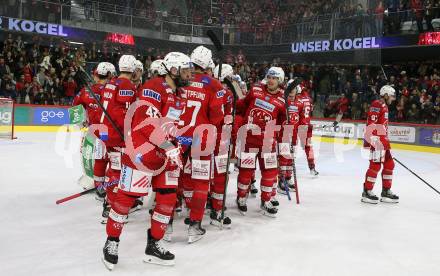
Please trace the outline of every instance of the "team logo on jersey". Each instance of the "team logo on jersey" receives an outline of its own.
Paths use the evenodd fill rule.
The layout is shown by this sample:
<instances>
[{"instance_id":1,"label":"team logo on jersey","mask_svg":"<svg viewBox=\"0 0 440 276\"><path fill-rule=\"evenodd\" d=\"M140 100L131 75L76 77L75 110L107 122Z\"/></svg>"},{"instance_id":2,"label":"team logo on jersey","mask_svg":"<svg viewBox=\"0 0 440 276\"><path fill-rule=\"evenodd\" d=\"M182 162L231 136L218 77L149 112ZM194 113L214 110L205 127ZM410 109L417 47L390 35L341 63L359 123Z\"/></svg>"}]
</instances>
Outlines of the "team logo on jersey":
<instances>
[{"instance_id":1,"label":"team logo on jersey","mask_svg":"<svg viewBox=\"0 0 440 276\"><path fill-rule=\"evenodd\" d=\"M257 123L260 122L268 122L272 120L272 115L268 112L259 108L255 108L251 110L249 114L249 121Z\"/></svg>"},{"instance_id":2,"label":"team logo on jersey","mask_svg":"<svg viewBox=\"0 0 440 276\"><path fill-rule=\"evenodd\" d=\"M222 98L225 94L225 90L221 90L217 92L217 98Z\"/></svg>"},{"instance_id":3,"label":"team logo on jersey","mask_svg":"<svg viewBox=\"0 0 440 276\"><path fill-rule=\"evenodd\" d=\"M158 93L152 90L148 89L143 89L143 93L142 93L144 97L150 98L154 99L159 102L161 101L161 95Z\"/></svg>"},{"instance_id":4,"label":"team logo on jersey","mask_svg":"<svg viewBox=\"0 0 440 276\"><path fill-rule=\"evenodd\" d=\"M256 106L268 111L273 112L275 108L276 107L272 104L267 102L260 99L256 99L255 106L256 104Z\"/></svg>"},{"instance_id":5,"label":"team logo on jersey","mask_svg":"<svg viewBox=\"0 0 440 276\"><path fill-rule=\"evenodd\" d=\"M120 90L119 93L120 96L134 96L134 91L132 90Z\"/></svg>"},{"instance_id":6,"label":"team logo on jersey","mask_svg":"<svg viewBox=\"0 0 440 276\"><path fill-rule=\"evenodd\" d=\"M371 107L370 109L370 113L371 112L379 113L380 112L380 108L375 107Z\"/></svg>"}]
</instances>

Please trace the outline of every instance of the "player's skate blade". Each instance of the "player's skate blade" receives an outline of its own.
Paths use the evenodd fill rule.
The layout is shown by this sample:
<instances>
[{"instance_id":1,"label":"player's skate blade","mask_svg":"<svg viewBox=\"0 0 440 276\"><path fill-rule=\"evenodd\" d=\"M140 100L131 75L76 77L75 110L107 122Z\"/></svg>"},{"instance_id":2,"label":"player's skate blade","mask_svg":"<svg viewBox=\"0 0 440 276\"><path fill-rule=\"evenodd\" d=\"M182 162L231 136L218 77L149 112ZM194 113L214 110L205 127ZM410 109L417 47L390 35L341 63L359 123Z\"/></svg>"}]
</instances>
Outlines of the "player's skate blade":
<instances>
[{"instance_id":1,"label":"player's skate blade","mask_svg":"<svg viewBox=\"0 0 440 276\"><path fill-rule=\"evenodd\" d=\"M267 216L273 218L275 218L278 211L278 209L272 205L273 204L269 201L265 201L267 202L262 201L260 207L261 210L260 211L262 215Z\"/></svg>"},{"instance_id":2,"label":"player's skate blade","mask_svg":"<svg viewBox=\"0 0 440 276\"><path fill-rule=\"evenodd\" d=\"M101 259L106 268L110 271L113 271L114 267L115 269L115 264L109 262L104 259L104 257L101 258Z\"/></svg>"},{"instance_id":3,"label":"player's skate blade","mask_svg":"<svg viewBox=\"0 0 440 276\"><path fill-rule=\"evenodd\" d=\"M174 265L175 258L174 254L173 254L166 249L163 245L162 240L157 240L152 237L151 233L151 229L150 228L147 232L148 239L147 246L145 250L145 255L143 260L146 264L147 263L166 266L170 266Z\"/></svg>"},{"instance_id":4,"label":"player's skate blade","mask_svg":"<svg viewBox=\"0 0 440 276\"><path fill-rule=\"evenodd\" d=\"M394 204L399 202L399 197L393 193L389 189L387 190L382 191L381 196L381 197L380 201L386 203L394 203Z\"/></svg>"},{"instance_id":5,"label":"player's skate blade","mask_svg":"<svg viewBox=\"0 0 440 276\"><path fill-rule=\"evenodd\" d=\"M175 260L163 260L157 257L148 255L142 260L146 263L158 265L167 266L174 266L175 264Z\"/></svg>"},{"instance_id":6,"label":"player's skate blade","mask_svg":"<svg viewBox=\"0 0 440 276\"><path fill-rule=\"evenodd\" d=\"M247 203L246 205L247 198L245 197L237 197L236 201L239 213L244 216L246 215L247 211Z\"/></svg>"},{"instance_id":7,"label":"player's skate blade","mask_svg":"<svg viewBox=\"0 0 440 276\"><path fill-rule=\"evenodd\" d=\"M188 231L188 243L190 244L198 241L203 238L203 237L206 232L206 230L201 227L201 222L199 221L190 221L190 225Z\"/></svg>"},{"instance_id":8,"label":"player's skate blade","mask_svg":"<svg viewBox=\"0 0 440 276\"><path fill-rule=\"evenodd\" d=\"M375 195L374 194L372 191L368 190L369 191L364 191L362 194L361 202L371 204L377 204L379 201L378 197Z\"/></svg>"},{"instance_id":9,"label":"player's skate blade","mask_svg":"<svg viewBox=\"0 0 440 276\"><path fill-rule=\"evenodd\" d=\"M210 224L221 229L224 228L231 228L231 220L230 218L225 216L222 221L221 218L221 211L218 211L212 210L210 216L211 219Z\"/></svg>"}]
</instances>

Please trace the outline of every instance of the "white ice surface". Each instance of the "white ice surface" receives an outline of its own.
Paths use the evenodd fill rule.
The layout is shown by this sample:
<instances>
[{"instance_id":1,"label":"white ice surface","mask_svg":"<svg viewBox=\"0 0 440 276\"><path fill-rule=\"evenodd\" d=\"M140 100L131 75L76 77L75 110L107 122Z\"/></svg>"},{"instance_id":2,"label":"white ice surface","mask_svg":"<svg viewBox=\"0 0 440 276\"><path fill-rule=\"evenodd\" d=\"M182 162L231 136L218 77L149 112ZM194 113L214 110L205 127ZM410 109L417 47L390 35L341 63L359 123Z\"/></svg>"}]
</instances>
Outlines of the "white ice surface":
<instances>
[{"instance_id":1,"label":"white ice surface","mask_svg":"<svg viewBox=\"0 0 440 276\"><path fill-rule=\"evenodd\" d=\"M209 225L208 217L203 222L208 231L203 240L191 245L186 244L186 229L181 218L176 220L174 240L168 247L176 256L176 266L171 268L144 264L142 260L146 243L146 230L149 224L148 214L146 208L132 215L121 236L119 262L112 275L344 275L440 275L440 197L403 168L396 164L393 191L402 198L398 205L379 204L375 206L362 204L360 198L364 174L369 162L361 158L359 147L343 153L343 162L338 162L335 157L333 144L321 143L316 167L320 173L319 179L312 179L308 174L303 156L299 157L298 168L301 202L300 206L279 196L281 203L278 217L274 219L263 217L257 212L259 205L259 199L250 199L248 216L242 217L235 208L236 182L236 173L232 173L228 192L227 213L232 219L232 229L221 231ZM1 215L0 238L0 275L110 275L100 260L105 239L105 227L99 223L101 207L91 194L57 206L55 200L80 191L76 181L80 177L79 154L73 156L74 165L71 169L55 148L55 133L18 133L19 140L11 141L0 141L0 205ZM394 155L439 189L440 167L440 155L394 150ZM375 188L376 193L380 194L380 181Z\"/></svg>"}]
</instances>

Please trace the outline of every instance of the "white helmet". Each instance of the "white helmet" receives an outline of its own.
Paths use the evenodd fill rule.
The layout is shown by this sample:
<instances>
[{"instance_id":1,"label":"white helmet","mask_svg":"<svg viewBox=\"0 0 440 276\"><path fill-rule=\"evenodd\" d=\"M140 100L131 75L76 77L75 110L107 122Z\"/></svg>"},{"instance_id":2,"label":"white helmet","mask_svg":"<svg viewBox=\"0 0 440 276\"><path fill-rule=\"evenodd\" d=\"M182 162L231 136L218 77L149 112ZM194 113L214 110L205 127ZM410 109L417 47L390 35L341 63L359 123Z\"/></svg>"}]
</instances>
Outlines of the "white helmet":
<instances>
[{"instance_id":1,"label":"white helmet","mask_svg":"<svg viewBox=\"0 0 440 276\"><path fill-rule=\"evenodd\" d=\"M392 86L388 85L384 85L380 90L380 96L385 96L387 94L389 96L395 96L395 90Z\"/></svg>"},{"instance_id":2,"label":"white helmet","mask_svg":"<svg viewBox=\"0 0 440 276\"><path fill-rule=\"evenodd\" d=\"M105 63L107 65L112 75L115 76L117 75L116 69L114 65L112 63L108 62L102 62Z\"/></svg>"},{"instance_id":3,"label":"white helmet","mask_svg":"<svg viewBox=\"0 0 440 276\"><path fill-rule=\"evenodd\" d=\"M130 55L122 55L119 61L119 71L122 72L128 72L132 73L134 72L136 67L135 62L136 64L136 59L134 56Z\"/></svg>"},{"instance_id":4,"label":"white helmet","mask_svg":"<svg viewBox=\"0 0 440 276\"><path fill-rule=\"evenodd\" d=\"M209 68L214 69L216 66L213 60L211 59L207 68Z\"/></svg>"},{"instance_id":5,"label":"white helmet","mask_svg":"<svg viewBox=\"0 0 440 276\"><path fill-rule=\"evenodd\" d=\"M163 61L162 59L158 59L158 60L153 61L150 66L150 72L153 73L157 72L158 75L166 75L167 72L166 71L163 65Z\"/></svg>"},{"instance_id":6,"label":"white helmet","mask_svg":"<svg viewBox=\"0 0 440 276\"><path fill-rule=\"evenodd\" d=\"M103 62L99 63L96 69L96 73L101 76L106 76L109 74L107 73L112 73L112 69L110 65L111 65L110 63L106 62Z\"/></svg>"},{"instance_id":7,"label":"white helmet","mask_svg":"<svg viewBox=\"0 0 440 276\"><path fill-rule=\"evenodd\" d=\"M199 47L195 48L191 54L191 61L195 64L199 66L204 70L208 68L212 59L212 51L207 48L203 46L197 46Z\"/></svg>"},{"instance_id":8,"label":"white helmet","mask_svg":"<svg viewBox=\"0 0 440 276\"><path fill-rule=\"evenodd\" d=\"M135 69L141 70L142 73L144 70L142 62L138 60L136 60L135 63Z\"/></svg>"},{"instance_id":9,"label":"white helmet","mask_svg":"<svg viewBox=\"0 0 440 276\"><path fill-rule=\"evenodd\" d=\"M268 71L265 77L266 80L268 76L276 77L278 80L280 86L284 81L285 74L282 68L280 67L271 67Z\"/></svg>"},{"instance_id":10,"label":"white helmet","mask_svg":"<svg viewBox=\"0 0 440 276\"><path fill-rule=\"evenodd\" d=\"M169 52L165 57L163 61L163 66L165 67L164 69L168 72L170 72L173 67L179 70L182 69L192 68L192 66L191 59L186 55L182 53L178 52Z\"/></svg>"},{"instance_id":11,"label":"white helmet","mask_svg":"<svg viewBox=\"0 0 440 276\"><path fill-rule=\"evenodd\" d=\"M226 77L233 77L234 75L233 69L231 65L226 64L222 64L222 67L220 79L218 76L219 72L219 65L217 65L214 69L213 74L214 72L214 77L219 79L223 82Z\"/></svg>"}]
</instances>

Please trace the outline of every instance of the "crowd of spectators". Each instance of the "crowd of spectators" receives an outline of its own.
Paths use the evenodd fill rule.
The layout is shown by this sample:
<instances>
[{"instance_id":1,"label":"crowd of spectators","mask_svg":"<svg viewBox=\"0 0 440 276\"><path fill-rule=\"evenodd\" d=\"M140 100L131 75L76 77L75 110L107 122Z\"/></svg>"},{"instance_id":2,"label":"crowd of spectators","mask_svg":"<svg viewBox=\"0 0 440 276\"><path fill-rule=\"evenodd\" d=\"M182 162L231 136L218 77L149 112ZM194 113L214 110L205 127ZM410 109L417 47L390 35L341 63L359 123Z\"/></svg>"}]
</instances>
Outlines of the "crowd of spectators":
<instances>
[{"instance_id":1,"label":"crowd of spectators","mask_svg":"<svg viewBox=\"0 0 440 276\"><path fill-rule=\"evenodd\" d=\"M336 38L368 36L380 36L400 33L404 22L414 23L418 32L434 31L433 20L440 17L440 0L372 0L359 2L347 0L312 0L307 2L296 0L220 0L216 1L204 0L187 0L183 1L169 0L156 1L152 0L83 0L75 1L76 6L72 6L72 0L42 0L22 1L3 1L5 5L0 5L0 13L16 17L20 16L40 21L60 23L61 19L83 19L99 21L130 27L135 25L140 28L179 34L203 35L205 29L184 24L209 25L222 28L226 44L284 43L315 36L333 33Z\"/></svg>"},{"instance_id":2,"label":"crowd of spectators","mask_svg":"<svg viewBox=\"0 0 440 276\"><path fill-rule=\"evenodd\" d=\"M360 66L313 66L297 64L278 64L277 61L254 63L249 61L241 50L234 52L227 50L224 57L226 63L233 65L235 73L240 75L249 87L263 79L270 66L274 65L283 67L287 78L300 77L308 82L315 103L315 116L334 117L339 111L338 104L346 98L349 102L349 107L343 117L353 119L365 119L369 104L377 95L380 88L387 83L396 89L397 99L390 107L390 120L400 122L435 123L440 124L440 62L418 62L390 65L384 65L383 69L378 67ZM117 64L120 53L125 51L105 43L98 46L94 43L86 47L82 45L73 47L61 39L54 41L52 47L40 46L42 36L35 36L33 43L25 43L20 36L9 34L6 40L0 43L0 96L14 99L16 103L37 104L55 104L68 105L83 86L83 80L76 78L79 65L91 71L98 61L107 61ZM149 77L148 69L152 61L162 57L172 49L163 49L147 48L142 56L136 55L145 65L144 81Z\"/></svg>"}]
</instances>

